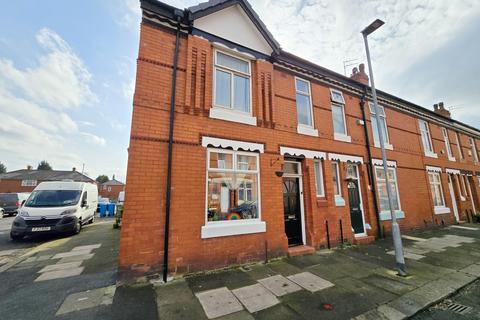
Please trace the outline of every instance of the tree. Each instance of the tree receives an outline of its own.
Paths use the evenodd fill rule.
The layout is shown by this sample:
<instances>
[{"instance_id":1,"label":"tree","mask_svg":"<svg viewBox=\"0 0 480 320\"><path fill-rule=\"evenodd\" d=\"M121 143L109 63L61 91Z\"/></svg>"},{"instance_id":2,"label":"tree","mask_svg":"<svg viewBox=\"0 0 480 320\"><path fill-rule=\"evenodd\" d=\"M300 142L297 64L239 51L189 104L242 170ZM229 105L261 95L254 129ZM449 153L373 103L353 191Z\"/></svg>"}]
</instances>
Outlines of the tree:
<instances>
[{"instance_id":1,"label":"tree","mask_svg":"<svg viewBox=\"0 0 480 320\"><path fill-rule=\"evenodd\" d=\"M42 160L38 165L37 170L53 170L51 166L46 160Z\"/></svg>"},{"instance_id":2,"label":"tree","mask_svg":"<svg viewBox=\"0 0 480 320\"><path fill-rule=\"evenodd\" d=\"M0 174L6 173L7 172L7 168L4 164L0 162Z\"/></svg>"},{"instance_id":3,"label":"tree","mask_svg":"<svg viewBox=\"0 0 480 320\"><path fill-rule=\"evenodd\" d=\"M96 181L100 184L101 184L106 182L110 180L109 179L107 175L99 175L96 179Z\"/></svg>"}]
</instances>

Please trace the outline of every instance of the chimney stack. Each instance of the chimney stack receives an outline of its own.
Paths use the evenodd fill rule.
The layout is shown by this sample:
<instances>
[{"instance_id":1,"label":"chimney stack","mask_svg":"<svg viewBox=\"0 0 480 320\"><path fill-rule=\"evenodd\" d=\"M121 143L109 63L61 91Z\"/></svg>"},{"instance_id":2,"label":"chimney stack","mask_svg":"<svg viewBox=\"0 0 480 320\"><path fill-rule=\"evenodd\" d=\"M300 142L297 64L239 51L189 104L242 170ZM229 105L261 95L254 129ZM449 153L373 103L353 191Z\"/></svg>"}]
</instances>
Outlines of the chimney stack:
<instances>
[{"instance_id":1,"label":"chimney stack","mask_svg":"<svg viewBox=\"0 0 480 320\"><path fill-rule=\"evenodd\" d=\"M446 108L445 110L444 103L442 102L437 103L439 104L434 104L434 112L445 117L451 118L451 113Z\"/></svg>"},{"instance_id":2,"label":"chimney stack","mask_svg":"<svg viewBox=\"0 0 480 320\"><path fill-rule=\"evenodd\" d=\"M29 171L33 169L34 168L30 165L27 165L27 170L29 170Z\"/></svg>"},{"instance_id":3,"label":"chimney stack","mask_svg":"<svg viewBox=\"0 0 480 320\"><path fill-rule=\"evenodd\" d=\"M362 64L360 64L358 68L356 67L352 69L352 73L350 77L352 79L365 85L368 85L369 83L369 78L367 74L365 72L365 66L362 62Z\"/></svg>"},{"instance_id":4,"label":"chimney stack","mask_svg":"<svg viewBox=\"0 0 480 320\"><path fill-rule=\"evenodd\" d=\"M72 170L73 171L75 172L76 171L76 167L73 167Z\"/></svg>"},{"instance_id":5,"label":"chimney stack","mask_svg":"<svg viewBox=\"0 0 480 320\"><path fill-rule=\"evenodd\" d=\"M115 174L112 175L112 180L115 180Z\"/></svg>"}]
</instances>

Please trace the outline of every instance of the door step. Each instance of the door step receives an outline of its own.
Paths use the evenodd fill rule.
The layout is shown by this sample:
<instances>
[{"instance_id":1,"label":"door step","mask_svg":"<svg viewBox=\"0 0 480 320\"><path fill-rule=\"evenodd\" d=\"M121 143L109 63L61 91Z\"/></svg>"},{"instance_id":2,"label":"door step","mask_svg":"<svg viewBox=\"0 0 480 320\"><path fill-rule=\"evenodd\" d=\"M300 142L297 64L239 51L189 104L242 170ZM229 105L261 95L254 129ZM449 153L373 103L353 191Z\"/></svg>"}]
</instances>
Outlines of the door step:
<instances>
[{"instance_id":1,"label":"door step","mask_svg":"<svg viewBox=\"0 0 480 320\"><path fill-rule=\"evenodd\" d=\"M297 246L289 247L287 252L289 257L299 256L304 255L312 254L316 251L314 247L302 245L303 246Z\"/></svg>"},{"instance_id":2,"label":"door step","mask_svg":"<svg viewBox=\"0 0 480 320\"><path fill-rule=\"evenodd\" d=\"M359 245L364 245L372 243L375 241L375 237L373 236L364 236L360 237L356 237L354 240L354 244Z\"/></svg>"}]
</instances>

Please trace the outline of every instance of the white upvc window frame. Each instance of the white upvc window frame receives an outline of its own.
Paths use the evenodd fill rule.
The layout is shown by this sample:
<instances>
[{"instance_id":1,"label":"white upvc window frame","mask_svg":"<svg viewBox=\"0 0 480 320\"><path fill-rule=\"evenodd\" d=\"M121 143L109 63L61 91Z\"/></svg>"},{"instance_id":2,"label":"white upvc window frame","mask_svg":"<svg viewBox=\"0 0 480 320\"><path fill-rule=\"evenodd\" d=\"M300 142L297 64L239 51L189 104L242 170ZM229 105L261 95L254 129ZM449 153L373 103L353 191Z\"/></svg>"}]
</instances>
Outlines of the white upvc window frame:
<instances>
[{"instance_id":1,"label":"white upvc window frame","mask_svg":"<svg viewBox=\"0 0 480 320\"><path fill-rule=\"evenodd\" d=\"M436 214L443 214L450 213L450 208L446 207L445 197L443 189L441 177L441 173L439 172L427 172L428 176L428 182L430 186L430 190L432 198L432 201L436 201L434 199L434 186L438 186L440 192L441 198L443 205L435 205L433 206L435 215ZM433 181L432 183L431 176L433 177L434 176L438 177L438 181Z\"/></svg>"},{"instance_id":2,"label":"white upvc window frame","mask_svg":"<svg viewBox=\"0 0 480 320\"><path fill-rule=\"evenodd\" d=\"M229 121L255 126L257 125L257 119L253 115L253 108L252 104L253 100L252 85L252 65L251 60L239 54L230 52L225 50L214 49L213 77L212 94L212 99L213 103L209 116L211 118ZM248 78L249 86L249 111L245 112L234 109L233 105L235 92L234 87L234 75L237 75L241 77ZM217 69L223 72L229 73L231 76L231 81L230 85L231 87L230 106L225 106L221 105L216 102L216 73ZM224 54L233 58L247 62L249 72L246 73L218 64L217 59L218 53Z\"/></svg>"},{"instance_id":3,"label":"white upvc window frame","mask_svg":"<svg viewBox=\"0 0 480 320\"><path fill-rule=\"evenodd\" d=\"M427 121L420 119L418 120L419 124L419 128L421 137L422 144L424 151L425 156L427 157L438 158L438 156L434 151L433 141L431 135L429 124ZM424 136L425 134L427 139L428 137L429 145L429 146L425 145L426 142L424 140ZM422 125L423 123L425 127L425 130Z\"/></svg>"},{"instance_id":4,"label":"white upvc window frame","mask_svg":"<svg viewBox=\"0 0 480 320\"><path fill-rule=\"evenodd\" d=\"M377 105L377 108L383 110L383 111L379 116L385 127L385 140L384 145L385 149L389 150L393 150L393 146L390 142L389 138L388 125L387 125L385 108L383 106ZM376 121L376 116L374 110L374 106L373 102L368 102L371 125L371 127L374 143L374 147L378 148L382 147L380 145L380 141L376 139L374 129L373 122ZM377 130L381 130L380 129L377 123Z\"/></svg>"},{"instance_id":5,"label":"white upvc window frame","mask_svg":"<svg viewBox=\"0 0 480 320\"><path fill-rule=\"evenodd\" d=\"M351 136L348 135L348 130L346 118L345 105L345 101L342 92L331 88L330 91L331 102L332 114L332 120L334 136L334 140L351 143ZM333 107L338 107L341 109L342 113L344 128L344 132L335 132L333 109ZM337 99L337 96L335 94L339 95L340 99Z\"/></svg>"},{"instance_id":6,"label":"white upvc window frame","mask_svg":"<svg viewBox=\"0 0 480 320\"><path fill-rule=\"evenodd\" d=\"M446 150L448 159L450 161L456 161L455 156L454 158L450 143L448 134L448 130L444 127L441 128L441 129L444 140Z\"/></svg>"},{"instance_id":7,"label":"white upvc window frame","mask_svg":"<svg viewBox=\"0 0 480 320\"><path fill-rule=\"evenodd\" d=\"M319 197L325 197L325 187L323 171L323 161L319 160L314 160L314 170L315 180L316 196ZM321 192L319 192L319 186L321 186Z\"/></svg>"},{"instance_id":8,"label":"white upvc window frame","mask_svg":"<svg viewBox=\"0 0 480 320\"><path fill-rule=\"evenodd\" d=\"M296 76L294 77L295 95L295 102L297 117L297 133L305 135L313 136L317 137L319 136L318 131L315 127L312 96L311 84L310 81ZM311 125L302 124L298 122L298 103L296 98L297 94L303 95L304 96L308 96L309 100L310 110ZM297 88L297 81L303 82L307 84L309 92L307 93L303 91L299 91Z\"/></svg>"},{"instance_id":9,"label":"white upvc window frame","mask_svg":"<svg viewBox=\"0 0 480 320\"><path fill-rule=\"evenodd\" d=\"M336 182L337 186L338 194L334 194L335 206L345 206L346 204L344 199L342 196L342 188L340 172L340 162L338 161L331 161L331 167L332 173L336 178ZM333 166L334 167L336 168L334 170ZM333 179L332 182L333 184Z\"/></svg>"},{"instance_id":10,"label":"white upvc window frame","mask_svg":"<svg viewBox=\"0 0 480 320\"><path fill-rule=\"evenodd\" d=\"M204 215L205 223L201 230L201 238L203 239L227 236L258 233L266 232L266 223L261 220L261 197L260 164L260 154L257 152L236 151L222 148L207 148L207 157L205 183L205 206ZM209 172L216 172L240 173L257 174L257 193L258 195L257 204L258 218L238 220L208 221L208 178ZM232 154L232 169L210 168L210 156L212 152L227 154ZM256 170L241 170L237 169L237 155L245 155L253 157L256 157Z\"/></svg>"},{"instance_id":11,"label":"white upvc window frame","mask_svg":"<svg viewBox=\"0 0 480 320\"><path fill-rule=\"evenodd\" d=\"M405 218L405 214L402 209L401 205L401 201L400 194L398 186L398 179L396 167L387 167L387 172L385 172L385 179L381 179L382 182L386 183L388 171L393 171L394 180L395 184L396 196L398 200L398 208L399 209L395 210L397 220L398 219ZM373 173L375 178L375 182L377 187L377 192L376 196L378 197L379 201L379 208L380 212L379 215L381 220L383 221L387 220L391 220L391 214L389 209L383 211L380 204L380 197L378 185L379 185L379 179L377 173L377 169L384 170L383 165L374 165L374 171ZM391 178L387 181L391 182Z\"/></svg>"},{"instance_id":12,"label":"white upvc window frame","mask_svg":"<svg viewBox=\"0 0 480 320\"><path fill-rule=\"evenodd\" d=\"M476 145L475 143L475 139L471 137L469 137L470 148L471 150L474 163L477 164L479 161Z\"/></svg>"},{"instance_id":13,"label":"white upvc window frame","mask_svg":"<svg viewBox=\"0 0 480 320\"><path fill-rule=\"evenodd\" d=\"M24 179L23 181L22 179L21 186L24 187L32 187L37 186L37 180L31 179Z\"/></svg>"},{"instance_id":14,"label":"white upvc window frame","mask_svg":"<svg viewBox=\"0 0 480 320\"><path fill-rule=\"evenodd\" d=\"M464 158L462 150L462 147L460 142L459 135L457 131L455 131L456 142L457 146L457 150L459 154L459 159L461 160L465 159Z\"/></svg>"}]
</instances>

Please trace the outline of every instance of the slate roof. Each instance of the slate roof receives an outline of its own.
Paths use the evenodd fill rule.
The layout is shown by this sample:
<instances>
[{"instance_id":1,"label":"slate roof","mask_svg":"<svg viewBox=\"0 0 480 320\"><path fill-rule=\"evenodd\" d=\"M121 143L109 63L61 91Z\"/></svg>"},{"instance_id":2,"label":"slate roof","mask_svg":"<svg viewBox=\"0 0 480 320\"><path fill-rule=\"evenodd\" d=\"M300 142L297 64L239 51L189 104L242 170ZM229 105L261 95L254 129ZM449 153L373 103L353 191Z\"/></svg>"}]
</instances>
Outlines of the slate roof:
<instances>
[{"instance_id":1,"label":"slate roof","mask_svg":"<svg viewBox=\"0 0 480 320\"><path fill-rule=\"evenodd\" d=\"M22 169L19 170L8 172L4 174L0 174L0 180L4 179L7 180L26 180L49 181L59 181L67 179L79 182L96 182L87 176L80 173L76 171L68 170L70 171L54 170L34 170Z\"/></svg>"}]
</instances>

